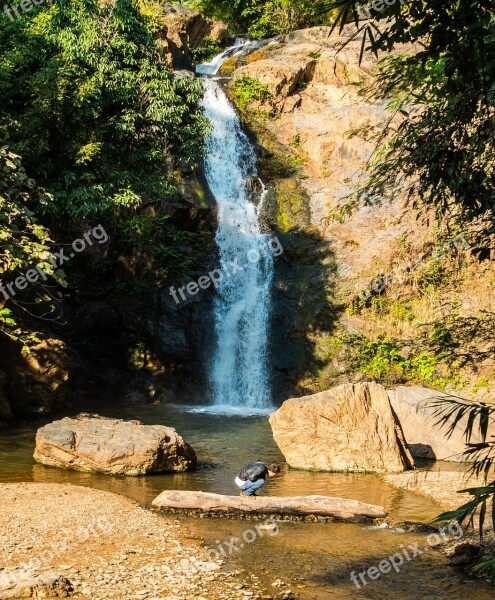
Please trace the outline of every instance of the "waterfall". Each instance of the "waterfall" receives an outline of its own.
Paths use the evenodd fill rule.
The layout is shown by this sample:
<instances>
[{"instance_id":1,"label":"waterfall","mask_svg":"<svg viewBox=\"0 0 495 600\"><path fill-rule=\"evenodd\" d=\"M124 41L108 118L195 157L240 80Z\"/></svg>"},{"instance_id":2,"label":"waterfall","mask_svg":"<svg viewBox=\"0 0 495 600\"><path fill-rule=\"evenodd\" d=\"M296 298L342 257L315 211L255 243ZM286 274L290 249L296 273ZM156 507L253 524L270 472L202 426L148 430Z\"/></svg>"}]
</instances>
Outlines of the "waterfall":
<instances>
[{"instance_id":1,"label":"waterfall","mask_svg":"<svg viewBox=\"0 0 495 600\"><path fill-rule=\"evenodd\" d=\"M268 333L271 289L273 277L273 255L269 245L271 237L262 233L258 208L262 203L265 191L259 194L258 203L252 201L248 182L257 177L256 151L243 131L237 112L216 80L207 77L205 83L204 110L212 125L212 131L207 141L207 156L205 160L205 174L210 188L216 199L218 207L218 227L216 238L220 256L220 263L217 268L223 275L218 284L215 302L215 342L210 373L210 381L216 407L263 408L272 406L268 373Z\"/></svg>"}]
</instances>

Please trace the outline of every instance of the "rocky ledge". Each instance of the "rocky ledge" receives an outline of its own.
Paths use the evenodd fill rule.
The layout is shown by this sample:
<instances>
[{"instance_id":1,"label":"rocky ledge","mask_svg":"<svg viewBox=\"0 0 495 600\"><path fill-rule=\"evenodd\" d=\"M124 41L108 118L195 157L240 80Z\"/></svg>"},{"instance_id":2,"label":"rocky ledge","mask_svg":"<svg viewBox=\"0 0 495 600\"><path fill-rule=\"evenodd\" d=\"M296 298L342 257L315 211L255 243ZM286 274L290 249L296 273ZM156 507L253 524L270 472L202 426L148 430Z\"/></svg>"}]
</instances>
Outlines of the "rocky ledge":
<instances>
[{"instance_id":1,"label":"rocky ledge","mask_svg":"<svg viewBox=\"0 0 495 600\"><path fill-rule=\"evenodd\" d=\"M456 431L450 435L447 427L440 426L435 403L450 396L428 388L401 386L394 390L387 391L382 385L372 382L355 384L344 384L316 394L287 400L270 418L274 438L290 466L298 468L331 471L398 473L414 466L414 458L451 461L464 461L463 452L467 447L463 432L467 424L467 417L460 419ZM472 442L481 441L480 437L474 434ZM489 428L488 437L493 432Z\"/></svg>"},{"instance_id":2,"label":"rocky ledge","mask_svg":"<svg viewBox=\"0 0 495 600\"><path fill-rule=\"evenodd\" d=\"M286 401L281 408L269 417L275 440L290 466L297 468L327 471L366 472L384 473L391 472L401 472L413 467L413 460L408 450L400 424L392 409L385 388L375 383L347 384L310 396Z\"/></svg>"}]
</instances>

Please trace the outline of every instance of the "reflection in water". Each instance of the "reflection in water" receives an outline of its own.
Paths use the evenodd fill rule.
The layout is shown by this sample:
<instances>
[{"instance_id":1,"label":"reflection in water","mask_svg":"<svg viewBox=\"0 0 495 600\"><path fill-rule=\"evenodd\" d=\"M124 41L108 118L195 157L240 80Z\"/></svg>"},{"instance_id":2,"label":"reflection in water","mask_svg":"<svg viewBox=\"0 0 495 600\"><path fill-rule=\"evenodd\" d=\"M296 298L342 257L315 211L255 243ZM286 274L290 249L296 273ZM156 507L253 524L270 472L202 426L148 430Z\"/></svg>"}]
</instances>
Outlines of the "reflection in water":
<instances>
[{"instance_id":1,"label":"reflection in water","mask_svg":"<svg viewBox=\"0 0 495 600\"><path fill-rule=\"evenodd\" d=\"M359 590L349 581L350 571L362 571L377 564L379 560L401 550L401 546L419 541L421 547L426 545L425 536L401 533L390 529L371 529L368 525L335 523L319 524L283 522L280 526L280 535L258 539L229 560L226 566L244 568L261 577L272 591L271 583L277 578L284 579L303 600L366 598L374 600L391 599L401 600L423 598L482 600L493 598L493 589L484 583L464 579L452 571L441 554L433 550L406 564L400 573L389 573ZM83 406L72 411L98 412L106 416L130 419L138 418L149 424L165 424L176 428L197 451L200 461L199 469L191 473L134 478L115 477L50 468L35 464L32 455L37 425L32 424L0 430L0 481L30 481L68 483L93 487L128 496L143 505L148 505L157 494L165 489L190 489L232 494L237 492L232 480L238 468L250 460L263 459L285 463L273 440L266 416L244 418L192 412L179 407L158 405L106 405L99 400L97 406ZM391 487L377 476L356 474L335 474L298 471L285 467L281 477L266 483L266 493L281 495L321 494L346 497L383 505L395 519L428 519L438 514L439 509L431 500ZM213 519L200 520L180 517L193 537L200 536L213 548L216 540L229 540L232 536L241 537L243 531L253 526L252 521Z\"/></svg>"}]
</instances>

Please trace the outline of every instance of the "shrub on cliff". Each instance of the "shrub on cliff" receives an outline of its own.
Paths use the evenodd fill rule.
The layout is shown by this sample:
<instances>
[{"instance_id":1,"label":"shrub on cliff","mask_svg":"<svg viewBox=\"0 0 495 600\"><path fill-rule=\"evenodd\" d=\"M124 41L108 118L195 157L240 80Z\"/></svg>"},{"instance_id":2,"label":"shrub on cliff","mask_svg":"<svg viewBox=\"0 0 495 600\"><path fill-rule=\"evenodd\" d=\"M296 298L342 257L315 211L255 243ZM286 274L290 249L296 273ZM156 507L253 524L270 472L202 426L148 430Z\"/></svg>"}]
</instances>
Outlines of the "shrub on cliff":
<instances>
[{"instance_id":1,"label":"shrub on cliff","mask_svg":"<svg viewBox=\"0 0 495 600\"><path fill-rule=\"evenodd\" d=\"M311 2L306 0L191 0L190 4L197 8L209 16L226 21L235 31L247 33L253 37L261 39L303 28L332 22L332 12L328 10L328 2L324 0L315 0Z\"/></svg>"}]
</instances>

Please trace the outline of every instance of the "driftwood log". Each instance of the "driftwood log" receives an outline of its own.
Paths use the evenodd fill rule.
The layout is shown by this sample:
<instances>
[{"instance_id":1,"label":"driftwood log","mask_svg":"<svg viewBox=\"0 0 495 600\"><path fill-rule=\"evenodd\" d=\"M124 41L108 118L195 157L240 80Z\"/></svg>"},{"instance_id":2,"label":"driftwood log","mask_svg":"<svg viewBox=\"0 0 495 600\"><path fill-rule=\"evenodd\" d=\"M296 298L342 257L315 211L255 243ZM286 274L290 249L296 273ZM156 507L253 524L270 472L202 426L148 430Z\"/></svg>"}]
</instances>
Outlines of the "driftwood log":
<instances>
[{"instance_id":1,"label":"driftwood log","mask_svg":"<svg viewBox=\"0 0 495 600\"><path fill-rule=\"evenodd\" d=\"M338 520L349 521L361 520L367 518L384 518L387 514L383 507L352 500L335 497L321 496L287 497L265 496L247 497L222 495L202 492L184 491L165 491L153 500L152 504L155 508L168 509L199 510L210 513L233 513L231 512L263 514L298 515L316 515L328 517L333 517Z\"/></svg>"}]
</instances>

